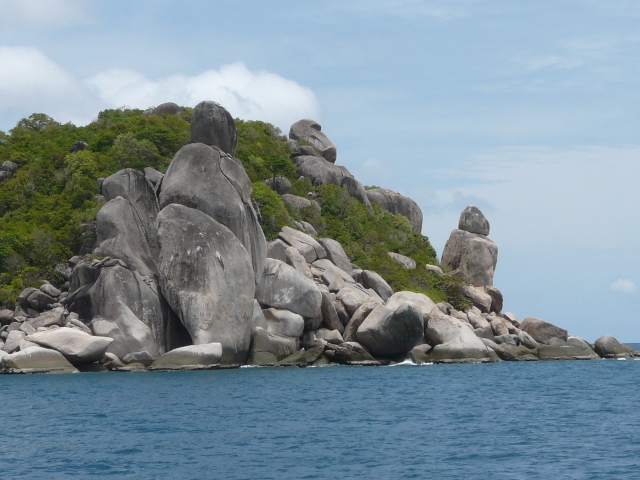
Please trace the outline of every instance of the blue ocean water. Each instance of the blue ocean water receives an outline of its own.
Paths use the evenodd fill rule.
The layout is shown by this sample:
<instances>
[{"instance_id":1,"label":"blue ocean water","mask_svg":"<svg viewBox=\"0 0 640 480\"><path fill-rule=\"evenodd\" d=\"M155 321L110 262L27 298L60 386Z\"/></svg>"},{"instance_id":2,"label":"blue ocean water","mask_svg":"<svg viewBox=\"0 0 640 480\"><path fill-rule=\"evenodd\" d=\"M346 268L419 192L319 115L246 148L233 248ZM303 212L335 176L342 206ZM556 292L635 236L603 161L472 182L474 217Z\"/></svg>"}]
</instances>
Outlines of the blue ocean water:
<instances>
[{"instance_id":1,"label":"blue ocean water","mask_svg":"<svg viewBox=\"0 0 640 480\"><path fill-rule=\"evenodd\" d=\"M232 479L419 478L492 479L640 479L640 402L638 398L639 361L569 361L472 365L401 365L389 367L253 368L214 371L0 376L0 478Z\"/></svg>"}]
</instances>

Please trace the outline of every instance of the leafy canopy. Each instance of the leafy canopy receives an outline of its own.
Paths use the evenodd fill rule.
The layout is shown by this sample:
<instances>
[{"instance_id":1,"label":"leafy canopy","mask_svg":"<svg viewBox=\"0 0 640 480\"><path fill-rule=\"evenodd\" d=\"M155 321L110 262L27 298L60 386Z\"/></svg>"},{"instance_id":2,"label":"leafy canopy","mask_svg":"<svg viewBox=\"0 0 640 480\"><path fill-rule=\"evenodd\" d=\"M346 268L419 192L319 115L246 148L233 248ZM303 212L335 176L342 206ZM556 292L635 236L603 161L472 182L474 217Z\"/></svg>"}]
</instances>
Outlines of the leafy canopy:
<instances>
[{"instance_id":1,"label":"leafy canopy","mask_svg":"<svg viewBox=\"0 0 640 480\"><path fill-rule=\"evenodd\" d=\"M64 281L54 267L81 252L88 253L95 237L95 216L100 207L96 180L126 168L142 169L150 166L164 173L176 151L190 141L189 125L192 109L183 107L180 115L147 116L135 109L114 109L102 111L93 122L83 127L59 123L40 112L22 120L8 133L0 132L0 162L11 160L20 166L13 178L0 184L0 305L12 306L18 294L27 286L38 286L44 278L59 285ZM275 239L283 225L292 225L293 220L304 220L314 225L320 235L338 240L354 263L362 268L378 271L396 290L407 289L427 293L436 301L447 300L456 305L464 304L458 280L433 275L424 268L425 263L437 263L435 252L426 237L412 232L408 221L403 217L383 212L376 204L370 212L342 188L332 185L313 187L308 179L297 179L295 166L290 159L286 138L279 129L268 123L235 119L239 139L236 156L243 164L253 184L253 199L258 209L267 240ZM312 208L296 211L285 205L280 195L265 184L264 179L286 176L292 183L292 193L307 198L311 195L317 199L321 207L320 214ZM389 250L412 257L419 264L416 270L406 270L388 257ZM77 141L87 141L88 149L70 154L70 148Z\"/></svg>"}]
</instances>

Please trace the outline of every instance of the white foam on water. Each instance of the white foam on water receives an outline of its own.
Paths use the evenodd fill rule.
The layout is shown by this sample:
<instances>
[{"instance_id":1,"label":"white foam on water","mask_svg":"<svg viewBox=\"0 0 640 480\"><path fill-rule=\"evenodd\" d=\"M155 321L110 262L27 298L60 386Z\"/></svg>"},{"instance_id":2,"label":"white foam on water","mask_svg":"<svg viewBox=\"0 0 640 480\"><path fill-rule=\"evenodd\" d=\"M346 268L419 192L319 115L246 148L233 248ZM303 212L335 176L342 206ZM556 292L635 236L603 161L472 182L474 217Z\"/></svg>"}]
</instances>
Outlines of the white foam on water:
<instances>
[{"instance_id":1,"label":"white foam on water","mask_svg":"<svg viewBox=\"0 0 640 480\"><path fill-rule=\"evenodd\" d=\"M621 361L625 361L628 359L624 358L618 358L616 360Z\"/></svg>"},{"instance_id":2,"label":"white foam on water","mask_svg":"<svg viewBox=\"0 0 640 480\"><path fill-rule=\"evenodd\" d=\"M408 359L398 363L389 365L390 367L401 366L416 366L433 365L433 362L426 362L418 364L419 363L415 363Z\"/></svg>"}]
</instances>

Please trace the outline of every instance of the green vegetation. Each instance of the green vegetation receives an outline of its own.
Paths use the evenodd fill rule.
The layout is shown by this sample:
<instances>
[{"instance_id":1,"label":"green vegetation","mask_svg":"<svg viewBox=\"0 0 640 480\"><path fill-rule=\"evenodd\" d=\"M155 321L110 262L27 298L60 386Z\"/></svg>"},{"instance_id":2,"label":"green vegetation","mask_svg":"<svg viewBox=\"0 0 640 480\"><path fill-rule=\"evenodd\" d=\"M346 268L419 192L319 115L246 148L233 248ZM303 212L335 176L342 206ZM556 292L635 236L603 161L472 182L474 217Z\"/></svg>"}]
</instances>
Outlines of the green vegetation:
<instances>
[{"instance_id":1,"label":"green vegetation","mask_svg":"<svg viewBox=\"0 0 640 480\"><path fill-rule=\"evenodd\" d=\"M289 157L289 149L286 144L286 138L276 126L260 121L245 121L236 119L235 123L238 131L238 147L236 153L236 157L241 160L252 182L257 182L277 176L283 176L291 179L295 178L295 168Z\"/></svg>"},{"instance_id":2,"label":"green vegetation","mask_svg":"<svg viewBox=\"0 0 640 480\"><path fill-rule=\"evenodd\" d=\"M96 178L109 176L122 168L142 168L149 166L164 171L177 150L190 140L189 123L180 116L173 115L144 117L141 110L107 110L100 113L95 121L84 127L58 123L44 114L34 114L20 121L9 133L0 135L0 163L10 159L20 166L13 178L0 184L0 305L11 305L22 289L28 286L38 286L43 278L58 284L62 280L55 270L55 264L66 261L81 250L85 240L89 245L94 235L92 222L99 208ZM80 140L89 143L88 149L73 154L69 153L73 143Z\"/></svg>"},{"instance_id":3,"label":"green vegetation","mask_svg":"<svg viewBox=\"0 0 640 480\"><path fill-rule=\"evenodd\" d=\"M373 209L370 213L363 204L351 197L345 189L334 185L323 185L313 188L306 178L305 190L314 193L321 207L321 215L311 209L301 212L299 218L309 222L315 227L319 235L337 240L354 263L363 269L372 270L381 274L395 291L408 290L424 293L437 302L446 300L458 308L471 306L460 290L463 284L459 279L435 275L426 269L425 264L438 264L436 253L426 236L412 232L410 223L405 217L382 211L378 205L373 204ZM418 265L414 271L406 269L390 258L386 252L395 252L413 258ZM300 193L300 184L294 186Z\"/></svg>"},{"instance_id":4,"label":"green vegetation","mask_svg":"<svg viewBox=\"0 0 640 480\"><path fill-rule=\"evenodd\" d=\"M84 127L58 123L44 114L34 114L22 120L8 133L0 132L0 163L9 159L20 166L12 179L0 184L0 305L11 306L22 289L28 286L38 286L44 278L60 285L62 279L55 269L56 264L65 262L76 253L87 253L95 236L94 218L99 208L97 178L106 177L123 168L143 169L148 166L164 172L177 150L190 141L189 125L192 109L183 108L180 115L145 116L141 110L116 109L101 111L95 121ZM253 184L253 198L260 211L262 225L267 239L273 240L283 225L291 225L293 220L304 220L314 225L320 235L337 239L354 262L362 268L378 271L396 290L407 289L426 293L436 301L447 300L457 306L464 306L459 280L433 275L424 268L425 263L437 264L436 255L427 237L413 233L406 218L383 212L376 205L371 212L340 187L329 185L313 187L308 179L297 180L295 168L290 159L286 139L277 127L264 122L236 120L239 138L236 156L243 164ZM287 207L277 193L263 183L265 179L284 176L292 182L292 193L307 198L310 193L321 205L321 214L311 208L298 212ZM419 264L416 270L408 271L389 258L388 250L412 257ZM88 143L88 149L70 154L71 145L80 140Z\"/></svg>"}]
</instances>

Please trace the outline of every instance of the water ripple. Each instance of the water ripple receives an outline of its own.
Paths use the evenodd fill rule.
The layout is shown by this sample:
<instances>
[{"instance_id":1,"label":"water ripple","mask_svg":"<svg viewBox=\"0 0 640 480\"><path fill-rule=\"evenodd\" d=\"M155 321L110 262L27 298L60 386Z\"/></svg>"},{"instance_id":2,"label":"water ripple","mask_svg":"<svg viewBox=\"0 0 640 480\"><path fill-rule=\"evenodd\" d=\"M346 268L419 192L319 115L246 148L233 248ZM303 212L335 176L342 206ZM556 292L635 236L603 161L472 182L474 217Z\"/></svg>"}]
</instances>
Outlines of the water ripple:
<instances>
[{"instance_id":1,"label":"water ripple","mask_svg":"<svg viewBox=\"0 0 640 480\"><path fill-rule=\"evenodd\" d=\"M304 369L252 368L233 370L139 374L103 373L99 374L0 376L0 396L4 413L0 426L2 478L184 478L269 479L380 478L563 479L637 478L640 465L640 415L635 396L640 362L546 362L482 365L431 365L424 369L405 364L394 368L337 367Z\"/></svg>"}]
</instances>

